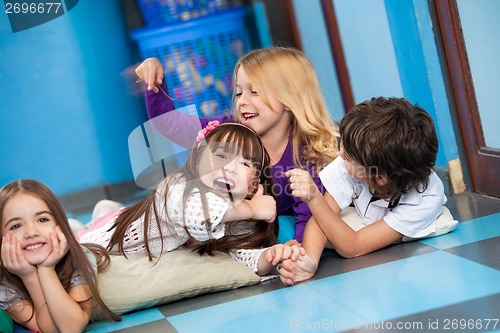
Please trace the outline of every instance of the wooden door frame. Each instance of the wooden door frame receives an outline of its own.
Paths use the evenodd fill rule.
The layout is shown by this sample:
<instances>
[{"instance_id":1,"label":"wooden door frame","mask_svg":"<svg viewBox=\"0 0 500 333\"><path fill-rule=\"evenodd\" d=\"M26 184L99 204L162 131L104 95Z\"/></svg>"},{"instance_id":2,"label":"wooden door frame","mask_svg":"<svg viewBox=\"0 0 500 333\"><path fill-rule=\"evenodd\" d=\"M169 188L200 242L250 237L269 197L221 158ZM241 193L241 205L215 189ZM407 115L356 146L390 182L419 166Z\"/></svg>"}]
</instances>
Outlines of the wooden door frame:
<instances>
[{"instance_id":1,"label":"wooden door frame","mask_svg":"<svg viewBox=\"0 0 500 333\"><path fill-rule=\"evenodd\" d=\"M463 34L456 0L433 0L441 34L451 90L450 95L455 105L459 126L462 133L465 155L473 191L489 195L500 197L500 175L494 172L494 166L500 158L500 150L486 147L471 73Z\"/></svg>"},{"instance_id":2,"label":"wooden door frame","mask_svg":"<svg viewBox=\"0 0 500 333\"><path fill-rule=\"evenodd\" d=\"M320 0L321 2L322 10L328 35L330 47L335 67L345 113L347 113L354 105L354 101L350 79L350 78L346 62L342 43L335 12L334 6L332 0Z\"/></svg>"}]
</instances>

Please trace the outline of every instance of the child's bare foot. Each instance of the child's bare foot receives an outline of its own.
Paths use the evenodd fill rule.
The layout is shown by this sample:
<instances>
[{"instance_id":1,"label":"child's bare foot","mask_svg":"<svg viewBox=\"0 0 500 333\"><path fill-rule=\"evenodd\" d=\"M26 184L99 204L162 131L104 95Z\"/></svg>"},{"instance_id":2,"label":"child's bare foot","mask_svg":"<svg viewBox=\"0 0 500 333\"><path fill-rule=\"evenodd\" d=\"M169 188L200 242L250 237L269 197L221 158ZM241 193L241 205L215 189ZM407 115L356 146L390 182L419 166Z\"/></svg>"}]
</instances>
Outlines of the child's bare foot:
<instances>
[{"instance_id":1,"label":"child's bare foot","mask_svg":"<svg viewBox=\"0 0 500 333\"><path fill-rule=\"evenodd\" d=\"M283 261L279 269L281 281L286 285L290 286L296 283L301 282L307 280L311 278L315 275L317 269L317 265L311 257L307 255L300 255L297 261L293 261L289 259Z\"/></svg>"}]
</instances>

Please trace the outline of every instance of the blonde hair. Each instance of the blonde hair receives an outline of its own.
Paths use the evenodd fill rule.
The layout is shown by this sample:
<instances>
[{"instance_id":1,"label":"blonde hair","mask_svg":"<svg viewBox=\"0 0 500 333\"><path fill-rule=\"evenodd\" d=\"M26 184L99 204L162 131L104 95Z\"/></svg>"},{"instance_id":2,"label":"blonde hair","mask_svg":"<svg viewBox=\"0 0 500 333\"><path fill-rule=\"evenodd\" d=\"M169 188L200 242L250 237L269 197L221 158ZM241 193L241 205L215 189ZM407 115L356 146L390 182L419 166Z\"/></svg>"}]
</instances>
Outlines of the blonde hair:
<instances>
[{"instance_id":1,"label":"blonde hair","mask_svg":"<svg viewBox=\"0 0 500 333\"><path fill-rule=\"evenodd\" d=\"M280 47L271 47L252 51L243 56L236 65L232 84L236 85L238 71L241 65L253 86L259 94L260 98L270 107L270 98L276 98L283 104L290 109L293 115L292 126L292 145L294 162L299 168L305 160L311 163L320 169L338 156L337 139L338 128L330 116L323 97L317 76L311 63L304 53L294 48ZM239 121L239 115L234 111L234 118ZM233 95L233 105L235 105L235 99Z\"/></svg>"}]
</instances>

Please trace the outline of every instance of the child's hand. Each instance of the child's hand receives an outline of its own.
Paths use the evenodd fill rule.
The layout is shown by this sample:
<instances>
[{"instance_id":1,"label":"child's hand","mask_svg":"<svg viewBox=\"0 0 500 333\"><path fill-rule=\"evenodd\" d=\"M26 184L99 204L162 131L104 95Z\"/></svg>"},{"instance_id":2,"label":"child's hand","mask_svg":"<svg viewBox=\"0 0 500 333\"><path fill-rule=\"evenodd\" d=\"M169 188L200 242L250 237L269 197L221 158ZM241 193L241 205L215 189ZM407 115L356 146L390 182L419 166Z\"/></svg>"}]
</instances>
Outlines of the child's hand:
<instances>
[{"instance_id":1,"label":"child's hand","mask_svg":"<svg viewBox=\"0 0 500 333\"><path fill-rule=\"evenodd\" d=\"M294 239L292 239L284 243L285 245L292 246L294 245L301 246L301 242L300 244L297 240Z\"/></svg>"},{"instance_id":2,"label":"child's hand","mask_svg":"<svg viewBox=\"0 0 500 333\"><path fill-rule=\"evenodd\" d=\"M276 244L266 250L265 257L266 257L266 261L275 266L284 260L288 259L292 261L296 261L300 255L305 255L305 249L297 245L289 246L282 244Z\"/></svg>"},{"instance_id":3,"label":"child's hand","mask_svg":"<svg viewBox=\"0 0 500 333\"><path fill-rule=\"evenodd\" d=\"M142 62L135 70L138 77L145 82L148 86L148 90L153 90L156 94L160 89L156 86L161 84L164 76L164 71L163 66L161 62L158 58L148 58Z\"/></svg>"},{"instance_id":4,"label":"child's hand","mask_svg":"<svg viewBox=\"0 0 500 333\"><path fill-rule=\"evenodd\" d=\"M295 260L287 259L283 261L278 269L280 276L280 280L287 286L291 286L298 282L301 282L309 279L313 277L317 270L317 263L315 263L313 259L306 254L302 255L302 254Z\"/></svg>"},{"instance_id":5,"label":"child's hand","mask_svg":"<svg viewBox=\"0 0 500 333\"><path fill-rule=\"evenodd\" d=\"M69 246L66 238L58 225L54 228L55 233L50 233L50 238L52 245L52 251L49 255L46 260L37 266L42 267L54 268L61 259L65 256L69 249Z\"/></svg>"},{"instance_id":6,"label":"child's hand","mask_svg":"<svg viewBox=\"0 0 500 333\"><path fill-rule=\"evenodd\" d=\"M290 185L292 191L292 195L299 198L306 203L310 201L317 195L321 195L321 193L318 189L311 176L306 170L298 169L293 169L286 172L285 176L289 177Z\"/></svg>"},{"instance_id":7,"label":"child's hand","mask_svg":"<svg viewBox=\"0 0 500 333\"><path fill-rule=\"evenodd\" d=\"M30 274L36 272L36 267L28 262L22 253L21 244L17 242L16 238L9 234L3 236L2 242L1 253L2 263L5 268L11 273L21 278Z\"/></svg>"},{"instance_id":8,"label":"child's hand","mask_svg":"<svg viewBox=\"0 0 500 333\"><path fill-rule=\"evenodd\" d=\"M272 196L263 194L263 186L259 183L258 189L254 196L250 199L248 203L249 203L253 210L253 214L252 218L258 220L263 220L267 222L272 222L276 219L277 213L276 201Z\"/></svg>"}]
</instances>

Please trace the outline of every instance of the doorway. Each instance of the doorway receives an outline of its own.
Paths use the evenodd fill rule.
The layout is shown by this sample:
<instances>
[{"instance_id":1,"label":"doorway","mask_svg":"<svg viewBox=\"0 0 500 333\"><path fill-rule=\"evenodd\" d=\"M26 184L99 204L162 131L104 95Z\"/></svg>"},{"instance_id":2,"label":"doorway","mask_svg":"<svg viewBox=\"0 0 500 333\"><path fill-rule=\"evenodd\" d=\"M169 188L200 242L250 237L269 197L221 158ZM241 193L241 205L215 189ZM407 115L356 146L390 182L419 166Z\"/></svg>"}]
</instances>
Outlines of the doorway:
<instances>
[{"instance_id":1,"label":"doorway","mask_svg":"<svg viewBox=\"0 0 500 333\"><path fill-rule=\"evenodd\" d=\"M464 149L464 158L463 162L470 176L472 191L500 198L500 133L499 129L500 117L498 110L500 103L500 66L498 62L500 55L500 25L496 16L500 11L500 2L493 0L478 1L456 0L439 0L430 2L436 9L437 27L441 33L447 73L450 85L450 98L456 109L458 124L462 134Z\"/></svg>"}]
</instances>

